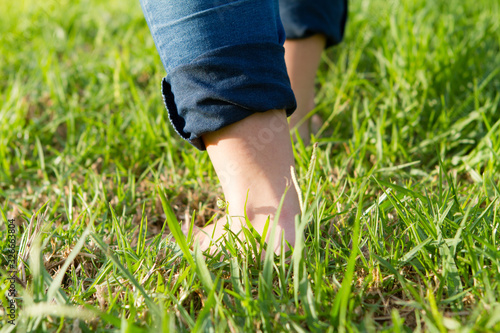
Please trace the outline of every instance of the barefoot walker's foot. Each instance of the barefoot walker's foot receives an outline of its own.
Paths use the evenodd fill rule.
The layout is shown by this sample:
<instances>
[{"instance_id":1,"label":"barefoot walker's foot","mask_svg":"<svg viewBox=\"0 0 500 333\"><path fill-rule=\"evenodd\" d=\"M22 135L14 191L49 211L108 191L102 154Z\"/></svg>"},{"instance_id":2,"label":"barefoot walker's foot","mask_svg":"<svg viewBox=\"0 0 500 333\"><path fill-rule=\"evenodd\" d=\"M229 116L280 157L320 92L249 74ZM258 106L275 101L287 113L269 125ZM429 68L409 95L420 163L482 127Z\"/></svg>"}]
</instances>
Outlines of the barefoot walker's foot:
<instances>
[{"instance_id":1,"label":"barefoot walker's foot","mask_svg":"<svg viewBox=\"0 0 500 333\"><path fill-rule=\"evenodd\" d=\"M285 110L271 110L263 113L256 113L236 123L215 132L204 135L203 139L212 162L221 183L228 206L228 213L232 220L231 231L238 235L244 223L245 212L254 229L262 235L268 216L272 222L287 185L291 184L291 167L294 166L294 161ZM277 225L274 244L276 253L280 250L281 236L294 247L295 237L295 215L301 211L296 190L292 185L287 191ZM225 231L226 216L215 225L209 225L196 233L195 241L199 242L203 251L208 248L211 240L215 241L221 237Z\"/></svg>"},{"instance_id":2,"label":"barefoot walker's foot","mask_svg":"<svg viewBox=\"0 0 500 333\"><path fill-rule=\"evenodd\" d=\"M297 102L297 109L291 118L289 127L284 110L273 110L262 113L257 113L239 122L215 132L204 135L203 140L221 183L228 206L231 224L228 228L237 235L245 224L245 212L254 228L262 235L267 219L273 221L278 206L287 184L291 184L290 167L295 165L288 129L296 127L300 136L305 144L309 144L311 132L315 132L314 127L320 128L321 119L317 115L302 121L314 107L315 79L321 56L326 40L324 35L319 34L303 39L285 41L285 58L288 73ZM294 218L300 211L296 188L290 187L286 195L276 228L275 251L279 251L282 237L293 247L295 242L295 233ZM204 251L223 236L228 219L224 217L215 223L197 231L195 239Z\"/></svg>"},{"instance_id":3,"label":"barefoot walker's foot","mask_svg":"<svg viewBox=\"0 0 500 333\"><path fill-rule=\"evenodd\" d=\"M287 40L284 45L285 49L285 59L288 73L297 102L297 109L290 118L290 127L293 131L297 129L299 135L306 145L310 142L310 135L315 133L321 125L321 118L315 114L311 118L305 119L309 112L314 109L315 105L314 101L315 93L315 81L316 75L320 62L322 52L325 46L326 40L325 35L318 34L303 39Z\"/></svg>"}]
</instances>

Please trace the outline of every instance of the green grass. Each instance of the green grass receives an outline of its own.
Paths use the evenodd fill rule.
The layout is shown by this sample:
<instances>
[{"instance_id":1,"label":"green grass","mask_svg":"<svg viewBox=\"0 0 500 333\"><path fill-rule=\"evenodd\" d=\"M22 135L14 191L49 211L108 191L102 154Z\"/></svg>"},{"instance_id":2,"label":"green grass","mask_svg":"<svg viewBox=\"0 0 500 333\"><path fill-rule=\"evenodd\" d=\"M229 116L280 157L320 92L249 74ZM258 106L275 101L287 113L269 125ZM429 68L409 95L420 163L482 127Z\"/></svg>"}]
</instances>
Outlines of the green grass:
<instances>
[{"instance_id":1,"label":"green grass","mask_svg":"<svg viewBox=\"0 0 500 333\"><path fill-rule=\"evenodd\" d=\"M318 77L317 111L327 120L314 148L295 143L297 177L305 208L296 225L306 241L299 241L291 258L266 256L262 261L257 249L259 240L248 233L250 247L238 254L236 239L228 239L224 259L206 257L180 238L178 224L187 218L200 226L222 212L215 203L222 193L207 155L183 143L170 127L160 94L160 82L164 72L137 1L32 1L1 1L0 6L0 206L3 217L0 226L1 259L0 302L6 307L7 218L16 218L19 263L17 289L19 293L16 327L9 324L3 310L1 332L108 332L208 331L419 332L500 332L500 3L492 0L351 1L347 35L343 44L325 53Z\"/></svg>"}]
</instances>

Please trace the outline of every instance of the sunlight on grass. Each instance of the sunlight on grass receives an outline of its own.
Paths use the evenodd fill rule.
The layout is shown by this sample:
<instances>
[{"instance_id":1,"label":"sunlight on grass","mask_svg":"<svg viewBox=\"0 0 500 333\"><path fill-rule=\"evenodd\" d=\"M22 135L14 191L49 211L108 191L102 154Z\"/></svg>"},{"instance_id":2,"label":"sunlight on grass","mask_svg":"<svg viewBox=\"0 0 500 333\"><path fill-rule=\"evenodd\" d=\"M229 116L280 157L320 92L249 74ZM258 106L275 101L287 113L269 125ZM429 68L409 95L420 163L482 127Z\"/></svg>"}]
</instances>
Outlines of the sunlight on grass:
<instances>
[{"instance_id":1,"label":"sunlight on grass","mask_svg":"<svg viewBox=\"0 0 500 333\"><path fill-rule=\"evenodd\" d=\"M0 178L1 318L0 332L160 332L212 331L217 332L289 331L306 332L500 332L500 2L487 0L445 1L351 1L347 35L343 44L325 52L318 76L317 111L326 122L310 147L295 142L296 184L301 193L302 214L296 219L297 239L293 253L277 255L265 252L266 242L250 228L244 230L244 242L230 233L220 254L204 254L183 236L180 224L187 221L200 226L225 214L216 204L222 193L207 154L198 152L174 134L160 96L160 81L165 74L137 1L39 1L1 1L0 7ZM8 323L8 222L15 218L17 294L16 327Z\"/></svg>"}]
</instances>

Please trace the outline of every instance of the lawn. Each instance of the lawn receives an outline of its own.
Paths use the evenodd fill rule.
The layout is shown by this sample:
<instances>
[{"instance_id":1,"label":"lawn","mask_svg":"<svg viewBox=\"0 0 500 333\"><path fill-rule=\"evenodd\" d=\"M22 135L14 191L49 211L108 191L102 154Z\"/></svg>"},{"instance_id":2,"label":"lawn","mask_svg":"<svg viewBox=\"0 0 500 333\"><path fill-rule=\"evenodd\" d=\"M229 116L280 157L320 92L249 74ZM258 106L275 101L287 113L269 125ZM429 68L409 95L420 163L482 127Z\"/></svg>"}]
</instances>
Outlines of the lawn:
<instances>
[{"instance_id":1,"label":"lawn","mask_svg":"<svg viewBox=\"0 0 500 333\"><path fill-rule=\"evenodd\" d=\"M295 222L300 236L292 253L273 256L270 251L261 259L262 239L250 232L242 250L231 236L221 254L205 256L181 235L179 224L190 221L199 226L225 213L216 203L223 195L207 155L183 142L170 126L160 93L160 81L165 74L137 0L21 1L0 2L0 276L1 332L283 332L500 332L500 2L496 0L367 0L351 1L346 41L325 53L318 76L317 109L326 122L309 147L295 142L296 182L302 195L302 214Z\"/></svg>"}]
</instances>

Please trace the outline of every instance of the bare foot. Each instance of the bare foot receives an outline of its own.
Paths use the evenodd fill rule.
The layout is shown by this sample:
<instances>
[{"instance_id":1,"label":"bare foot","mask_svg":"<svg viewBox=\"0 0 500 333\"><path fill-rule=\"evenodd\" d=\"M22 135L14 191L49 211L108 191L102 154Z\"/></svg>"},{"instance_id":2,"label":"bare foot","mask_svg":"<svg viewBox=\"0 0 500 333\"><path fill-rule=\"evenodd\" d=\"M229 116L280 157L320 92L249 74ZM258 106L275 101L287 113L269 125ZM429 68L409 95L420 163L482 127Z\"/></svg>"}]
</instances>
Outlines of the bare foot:
<instances>
[{"instance_id":1,"label":"bare foot","mask_svg":"<svg viewBox=\"0 0 500 333\"><path fill-rule=\"evenodd\" d=\"M232 223L229 227L232 232L239 234L244 224L245 213L256 231L262 235L267 219L273 222L278 207L287 187L291 184L291 167L295 165L285 110L271 110L266 112L256 113L234 124L228 126L218 131L204 135L203 139L212 162L221 183L225 198L228 204L227 212L231 218ZM295 187L291 186L286 193L276 229L274 244L276 253L280 250L281 236L293 247L295 242L295 215L301 212ZM195 237L203 249L207 249L225 233L226 219L218 220L217 225L210 225L198 231Z\"/></svg>"},{"instance_id":2,"label":"bare foot","mask_svg":"<svg viewBox=\"0 0 500 333\"><path fill-rule=\"evenodd\" d=\"M286 40L285 45L285 57L288 73L297 102L297 109L290 118L290 127L293 132L296 127L300 137L307 146L310 142L310 137L311 133L316 133L315 126L319 128L321 125L321 119L318 115L314 115L310 118L303 121L310 111L314 109L315 83L316 73L320 63L321 55L327 39L322 35L318 34L307 38L302 39Z\"/></svg>"},{"instance_id":3,"label":"bare foot","mask_svg":"<svg viewBox=\"0 0 500 333\"><path fill-rule=\"evenodd\" d=\"M225 216L214 223L210 224L203 228L193 227L193 242L198 242L200 250L203 252L209 250L209 254L213 254L224 246L229 236L229 229L239 240L236 245L238 248L242 244L246 244L246 236L242 229L249 229L243 217L231 217ZM252 222L252 226L262 237L268 216L260 213ZM279 254L281 250L281 238L285 232L282 226L277 225L273 244L273 249L276 254ZM269 221L269 225L266 234L266 242L270 245L270 238L273 221L272 215ZM291 235L287 234L290 238L295 239L295 230L290 228ZM187 237L189 229L189 225L182 229ZM291 249L285 244L285 252Z\"/></svg>"}]
</instances>

